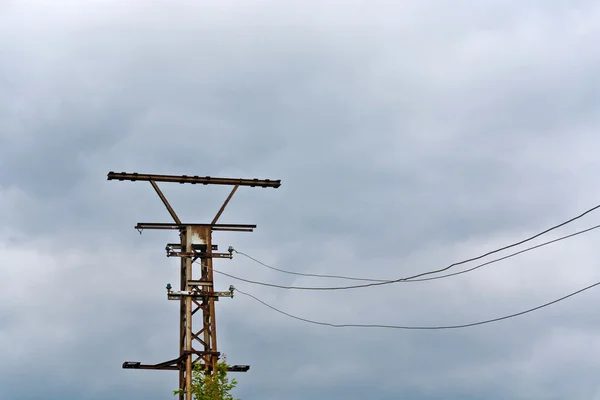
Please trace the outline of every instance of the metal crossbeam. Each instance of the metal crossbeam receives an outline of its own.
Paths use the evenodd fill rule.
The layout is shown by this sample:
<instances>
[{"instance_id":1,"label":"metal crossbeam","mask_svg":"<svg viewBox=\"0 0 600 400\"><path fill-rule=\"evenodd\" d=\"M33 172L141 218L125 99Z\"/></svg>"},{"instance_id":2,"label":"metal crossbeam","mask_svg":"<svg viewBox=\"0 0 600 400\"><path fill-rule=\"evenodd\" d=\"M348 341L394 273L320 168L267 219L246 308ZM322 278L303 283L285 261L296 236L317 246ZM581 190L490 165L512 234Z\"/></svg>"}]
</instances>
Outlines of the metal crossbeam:
<instances>
[{"instance_id":1,"label":"metal crossbeam","mask_svg":"<svg viewBox=\"0 0 600 400\"><path fill-rule=\"evenodd\" d=\"M123 363L122 368L125 369L155 370L169 370L176 371L180 369L181 360L179 358L174 360L152 365L147 364L143 364L140 362L135 362L127 361ZM233 365L228 368L228 372L246 372L250 369L250 365Z\"/></svg>"},{"instance_id":2,"label":"metal crossbeam","mask_svg":"<svg viewBox=\"0 0 600 400\"><path fill-rule=\"evenodd\" d=\"M182 224L174 223L151 223L141 222L135 225L135 229L140 230L175 230L182 229L188 226L199 227L210 227L212 231L224 231L247 232L251 232L258 226L247 224L202 224L180 223Z\"/></svg>"},{"instance_id":3,"label":"metal crossbeam","mask_svg":"<svg viewBox=\"0 0 600 400\"><path fill-rule=\"evenodd\" d=\"M233 185L268 188L266 187L277 188L281 185L281 180L259 179L255 179L224 178L205 176L206 177L181 175L182 176L172 175L160 175L150 174L128 173L124 172L118 173L112 171L107 174L107 180L132 181L150 181L161 182L201 184L206 185Z\"/></svg>"}]
</instances>

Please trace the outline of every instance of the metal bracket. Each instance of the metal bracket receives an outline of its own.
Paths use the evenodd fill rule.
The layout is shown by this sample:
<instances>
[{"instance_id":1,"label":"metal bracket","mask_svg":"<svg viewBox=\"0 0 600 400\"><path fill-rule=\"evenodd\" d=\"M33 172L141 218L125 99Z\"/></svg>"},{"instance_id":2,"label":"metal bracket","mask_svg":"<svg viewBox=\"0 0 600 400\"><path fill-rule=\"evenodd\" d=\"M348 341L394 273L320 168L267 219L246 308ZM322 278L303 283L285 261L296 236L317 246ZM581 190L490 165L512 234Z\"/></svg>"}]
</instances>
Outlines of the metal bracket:
<instances>
[{"instance_id":1,"label":"metal bracket","mask_svg":"<svg viewBox=\"0 0 600 400\"><path fill-rule=\"evenodd\" d=\"M156 370L179 370L179 366L183 357L179 357L179 358L172 360L167 361L162 363L150 365L135 361L127 361L122 364L122 369L133 369ZM233 365L228 368L228 372L246 372L250 369L250 365ZM208 369L211 370L210 366Z\"/></svg>"},{"instance_id":2,"label":"metal bracket","mask_svg":"<svg viewBox=\"0 0 600 400\"><path fill-rule=\"evenodd\" d=\"M211 298L228 297L233 298L235 289L233 285L230 285L229 291L217 292L212 291L210 292L198 290L182 291L174 291L167 288L167 294L168 300L179 300L183 297L190 297L193 299Z\"/></svg>"},{"instance_id":3,"label":"metal bracket","mask_svg":"<svg viewBox=\"0 0 600 400\"><path fill-rule=\"evenodd\" d=\"M228 253L216 253L196 252L194 251L190 252L186 252L167 250L167 257L191 257L203 259L204 258L219 258L232 259L232 255Z\"/></svg>"}]
</instances>

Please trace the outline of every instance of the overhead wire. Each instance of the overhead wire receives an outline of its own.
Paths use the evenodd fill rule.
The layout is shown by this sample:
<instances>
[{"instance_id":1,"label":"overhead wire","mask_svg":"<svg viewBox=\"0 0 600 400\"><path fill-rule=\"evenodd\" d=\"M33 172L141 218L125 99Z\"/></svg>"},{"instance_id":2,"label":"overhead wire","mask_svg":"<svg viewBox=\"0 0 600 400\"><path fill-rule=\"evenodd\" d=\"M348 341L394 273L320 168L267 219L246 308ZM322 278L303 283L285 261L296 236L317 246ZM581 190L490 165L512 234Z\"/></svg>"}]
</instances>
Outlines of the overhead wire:
<instances>
[{"instance_id":1,"label":"overhead wire","mask_svg":"<svg viewBox=\"0 0 600 400\"><path fill-rule=\"evenodd\" d=\"M313 290L342 290L368 287L386 285L417 278L428 275L436 274L447 270L453 267L481 259L493 254L518 246L559 228L575 221L600 208L600 204L599 204L568 220L547 229L530 237L506 246L490 251L479 256L474 257L458 262L453 263L446 267L431 271L420 273L409 277L381 282L373 282L365 284L325 288L319 288ZM290 289L297 287L285 287L283 288ZM251 284L256 282L247 282Z\"/></svg>"},{"instance_id":2,"label":"overhead wire","mask_svg":"<svg viewBox=\"0 0 600 400\"><path fill-rule=\"evenodd\" d=\"M284 273L293 275L309 277L326 278L341 279L359 281L379 282L383 282L387 280L385 280L362 278L352 277L340 275L315 274L311 273L304 273L291 271L277 268L269 265L247 254L248 253L241 252L233 248L231 248L232 251L245 257L263 266L272 270Z\"/></svg>"},{"instance_id":3,"label":"overhead wire","mask_svg":"<svg viewBox=\"0 0 600 400\"><path fill-rule=\"evenodd\" d=\"M396 283L428 281L445 278L462 274L505 260L530 251L570 238L587 233L600 228L600 224L568 235L567 235L536 245L478 265L468 269L453 273L425 278L417 278L424 275L421 274L410 277L395 280L379 281L373 284L330 287L292 286L282 285L252 280L240 277L217 270L213 268L214 272L221 275L244 282L257 285L282 289L297 290L313 290L317 291L338 290L343 290L359 288Z\"/></svg>"},{"instance_id":4,"label":"overhead wire","mask_svg":"<svg viewBox=\"0 0 600 400\"><path fill-rule=\"evenodd\" d=\"M375 324L337 324L312 320L294 315L277 308L248 293L241 291L236 288L235 292L249 297L261 304L278 313L297 320L312 324L337 328L378 328L389 329L412 330L444 330L466 328L487 324L513 318L539 310L557 303L600 285L600 281L547 303L519 312L501 317L481 321L470 323L454 325L438 326L409 326L397 325Z\"/></svg>"},{"instance_id":5,"label":"overhead wire","mask_svg":"<svg viewBox=\"0 0 600 400\"><path fill-rule=\"evenodd\" d=\"M443 275L426 278L421 278L409 279L399 282L413 282L428 281L440 279L467 273L483 267L515 256L542 247L598 229L600 225L595 225L595 226L567 235L548 241L490 261L483 263L471 268L457 272ZM388 282L399 283L397 280L375 279L352 277L340 275L332 275L305 273L301 273L277 268L269 265L243 252L238 251L232 248L235 253L246 257L255 262L272 270L293 275L309 277L342 279L359 281L380 282ZM242 278L233 278L237 280Z\"/></svg>"}]
</instances>

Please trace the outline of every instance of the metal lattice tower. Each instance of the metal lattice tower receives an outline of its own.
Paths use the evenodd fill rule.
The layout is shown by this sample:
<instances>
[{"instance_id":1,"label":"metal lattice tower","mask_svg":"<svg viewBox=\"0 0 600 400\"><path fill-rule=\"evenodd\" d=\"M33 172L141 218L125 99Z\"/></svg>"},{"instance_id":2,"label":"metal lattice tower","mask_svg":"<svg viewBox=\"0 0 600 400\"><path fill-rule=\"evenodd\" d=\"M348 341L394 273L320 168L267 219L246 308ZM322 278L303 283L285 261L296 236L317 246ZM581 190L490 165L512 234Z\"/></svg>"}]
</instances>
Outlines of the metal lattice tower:
<instances>
[{"instance_id":1,"label":"metal lattice tower","mask_svg":"<svg viewBox=\"0 0 600 400\"><path fill-rule=\"evenodd\" d=\"M179 371L180 400L192 400L191 384L194 365L199 364L210 373L214 370L221 354L217 351L217 342L215 312L215 302L221 297L233 297L234 287L230 286L229 291L221 292L214 292L212 262L214 258L232 258L232 252L218 253L218 246L212 243L212 231L252 232L256 225L217 224L218 220L236 191L241 186L278 188L281 184L280 180L237 179L193 176L151 175L134 173L123 173L108 172L108 180L131 181L149 181L173 219L174 223L138 223L136 227L140 232L145 229L164 229L179 230L180 242L166 244L167 257L181 257L180 276L180 291L174 291L168 284L167 295L169 300L179 300L180 307L179 358L151 365L128 361L123 363L123 368L130 369L175 370ZM206 224L182 223L158 186L156 182L186 183L208 185L223 185L234 186L211 223ZM230 371L245 372L249 370L249 365L234 365L229 368ZM202 322L200 329L194 329L193 319L201 310ZM199 275L193 265L198 265L199 260Z\"/></svg>"}]
</instances>

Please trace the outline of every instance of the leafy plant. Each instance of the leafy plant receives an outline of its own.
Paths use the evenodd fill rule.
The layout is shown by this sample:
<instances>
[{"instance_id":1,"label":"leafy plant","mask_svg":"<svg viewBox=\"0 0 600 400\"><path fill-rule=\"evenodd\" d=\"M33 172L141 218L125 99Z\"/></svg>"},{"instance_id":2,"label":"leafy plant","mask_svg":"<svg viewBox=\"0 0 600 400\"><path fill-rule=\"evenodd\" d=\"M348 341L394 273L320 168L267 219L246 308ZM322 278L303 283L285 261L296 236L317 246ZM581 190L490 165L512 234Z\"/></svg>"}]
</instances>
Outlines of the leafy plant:
<instances>
[{"instance_id":1,"label":"leafy plant","mask_svg":"<svg viewBox=\"0 0 600 400\"><path fill-rule=\"evenodd\" d=\"M236 400L230 392L238 384L235 378L230 381L228 377L228 364L224 361L217 362L216 371L212 374L207 370L203 369L201 364L195 365L192 377L192 395L194 400ZM182 389L174 391L175 396L182 393Z\"/></svg>"}]
</instances>

